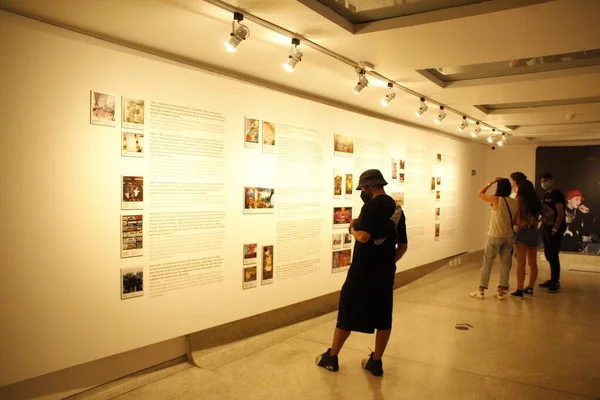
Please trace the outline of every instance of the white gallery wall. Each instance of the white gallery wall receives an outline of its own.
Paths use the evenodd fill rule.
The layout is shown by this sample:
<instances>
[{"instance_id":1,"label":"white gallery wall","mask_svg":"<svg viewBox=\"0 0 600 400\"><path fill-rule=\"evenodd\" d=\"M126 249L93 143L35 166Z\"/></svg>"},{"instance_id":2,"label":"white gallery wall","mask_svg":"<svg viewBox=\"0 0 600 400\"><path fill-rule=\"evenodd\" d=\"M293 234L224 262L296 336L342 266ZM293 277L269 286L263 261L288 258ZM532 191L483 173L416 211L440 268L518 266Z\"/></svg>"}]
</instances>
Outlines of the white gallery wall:
<instances>
[{"instance_id":1,"label":"white gallery wall","mask_svg":"<svg viewBox=\"0 0 600 400\"><path fill-rule=\"evenodd\" d=\"M332 234L347 232L342 223L334 229L334 207L351 208L355 219L362 204L358 194L334 196L334 170L353 175L355 187L360 171L380 167L388 180L387 193L403 193L409 231L409 252L398 265L399 271L483 247L485 208L473 193L490 177L485 177L487 150L482 146L359 115L163 60L0 11L0 121L0 166L2 238L0 245L0 386L190 333L339 290L345 277L344 268L332 269ZM115 126L90 125L90 91L116 94ZM123 215L142 215L143 246L136 257L121 251ZM245 118L262 121L274 123L276 146L245 147ZM144 101L144 125L121 128L122 96ZM275 189L274 209L244 210L247 187ZM143 202L124 201L122 176L143 177ZM122 268L142 272L144 289L129 296L122 293ZM142 134L143 157L123 156L123 132ZM256 244L259 252L254 273L244 269L243 244ZM261 279L263 246L272 246L273 279ZM334 153L334 133L353 139L354 154ZM406 164L393 181L392 160L403 160ZM431 178L441 179L431 190ZM436 220L435 209L440 207L442 216Z\"/></svg>"}]
</instances>

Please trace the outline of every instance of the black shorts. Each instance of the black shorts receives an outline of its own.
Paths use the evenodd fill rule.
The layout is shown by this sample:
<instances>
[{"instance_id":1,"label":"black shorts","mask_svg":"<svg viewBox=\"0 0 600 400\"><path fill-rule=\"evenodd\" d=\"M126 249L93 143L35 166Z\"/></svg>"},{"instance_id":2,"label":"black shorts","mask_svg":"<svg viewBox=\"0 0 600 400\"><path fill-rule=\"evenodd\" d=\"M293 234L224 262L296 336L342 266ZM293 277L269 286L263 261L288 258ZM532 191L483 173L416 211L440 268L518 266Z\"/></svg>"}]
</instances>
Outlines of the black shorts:
<instances>
[{"instance_id":1,"label":"black shorts","mask_svg":"<svg viewBox=\"0 0 600 400\"><path fill-rule=\"evenodd\" d=\"M523 245L529 247L538 247L540 243L540 234L538 228L529 228L527 229L520 229L516 234L515 239L515 243Z\"/></svg>"},{"instance_id":2,"label":"black shorts","mask_svg":"<svg viewBox=\"0 0 600 400\"><path fill-rule=\"evenodd\" d=\"M337 328L346 330L372 334L376 330L390 330L392 326L393 298L393 289L377 290L351 290L344 288L341 293L340 297L337 324Z\"/></svg>"}]
</instances>

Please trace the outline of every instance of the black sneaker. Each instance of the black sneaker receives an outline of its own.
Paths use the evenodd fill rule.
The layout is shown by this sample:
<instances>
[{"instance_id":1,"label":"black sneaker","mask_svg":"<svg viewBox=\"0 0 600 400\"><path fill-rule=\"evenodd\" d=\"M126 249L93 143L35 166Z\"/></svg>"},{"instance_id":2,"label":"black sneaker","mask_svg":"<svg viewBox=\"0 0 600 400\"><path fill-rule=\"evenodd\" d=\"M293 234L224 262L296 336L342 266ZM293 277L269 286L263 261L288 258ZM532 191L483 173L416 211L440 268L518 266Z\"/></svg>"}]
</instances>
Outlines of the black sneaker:
<instances>
[{"instance_id":1,"label":"black sneaker","mask_svg":"<svg viewBox=\"0 0 600 400\"><path fill-rule=\"evenodd\" d=\"M331 347L326 352L320 355L316 358L316 362L318 366L322 367L330 371L335 372L339 370L338 357L330 355Z\"/></svg>"},{"instance_id":2,"label":"black sneaker","mask_svg":"<svg viewBox=\"0 0 600 400\"><path fill-rule=\"evenodd\" d=\"M528 287L524 289L523 293L528 295L532 295L533 297L533 289L534 288Z\"/></svg>"},{"instance_id":3,"label":"black sneaker","mask_svg":"<svg viewBox=\"0 0 600 400\"><path fill-rule=\"evenodd\" d=\"M363 360L361 364L364 369L369 371L375 376L382 376L383 374L382 360L374 360L373 357L374 353L371 353L368 359Z\"/></svg>"},{"instance_id":4,"label":"black sneaker","mask_svg":"<svg viewBox=\"0 0 600 400\"><path fill-rule=\"evenodd\" d=\"M511 296L516 297L523 298L523 295L524 291L522 290L517 289L516 291L510 294Z\"/></svg>"},{"instance_id":5,"label":"black sneaker","mask_svg":"<svg viewBox=\"0 0 600 400\"><path fill-rule=\"evenodd\" d=\"M560 283L556 282L552 282L548 289L548 292L551 293L557 293L560 289Z\"/></svg>"},{"instance_id":6,"label":"black sneaker","mask_svg":"<svg viewBox=\"0 0 600 400\"><path fill-rule=\"evenodd\" d=\"M544 288L549 288L552 283L552 281L550 280L547 281L542 283L537 286Z\"/></svg>"}]
</instances>

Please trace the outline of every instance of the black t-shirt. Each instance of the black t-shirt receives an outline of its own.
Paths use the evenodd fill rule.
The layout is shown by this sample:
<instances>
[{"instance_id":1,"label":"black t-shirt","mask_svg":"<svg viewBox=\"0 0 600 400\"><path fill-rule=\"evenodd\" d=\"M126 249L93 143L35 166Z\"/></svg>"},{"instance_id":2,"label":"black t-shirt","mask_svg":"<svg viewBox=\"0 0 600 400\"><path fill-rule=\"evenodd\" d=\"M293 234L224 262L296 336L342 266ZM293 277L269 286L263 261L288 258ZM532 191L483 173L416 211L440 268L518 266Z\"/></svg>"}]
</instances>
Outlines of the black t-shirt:
<instances>
[{"instance_id":1,"label":"black t-shirt","mask_svg":"<svg viewBox=\"0 0 600 400\"><path fill-rule=\"evenodd\" d=\"M358 219L354 226L354 229L368 232L371 236L370 240L365 243L355 242L353 258L346 283L346 288L353 287L380 287L385 288L393 286L393 281L396 268L395 261L395 243L407 243L406 227L405 218L403 212L397 227L391 219L396 211L395 201L388 195L379 195L363 205Z\"/></svg>"},{"instance_id":2,"label":"black t-shirt","mask_svg":"<svg viewBox=\"0 0 600 400\"><path fill-rule=\"evenodd\" d=\"M560 203L563 204L563 211L566 203L564 194L558 189L553 189L550 193L546 192L543 199L543 203L549 207L554 211L555 219L555 222L558 215L558 211L556 205ZM560 229L566 228L566 222L564 216L561 224Z\"/></svg>"}]
</instances>

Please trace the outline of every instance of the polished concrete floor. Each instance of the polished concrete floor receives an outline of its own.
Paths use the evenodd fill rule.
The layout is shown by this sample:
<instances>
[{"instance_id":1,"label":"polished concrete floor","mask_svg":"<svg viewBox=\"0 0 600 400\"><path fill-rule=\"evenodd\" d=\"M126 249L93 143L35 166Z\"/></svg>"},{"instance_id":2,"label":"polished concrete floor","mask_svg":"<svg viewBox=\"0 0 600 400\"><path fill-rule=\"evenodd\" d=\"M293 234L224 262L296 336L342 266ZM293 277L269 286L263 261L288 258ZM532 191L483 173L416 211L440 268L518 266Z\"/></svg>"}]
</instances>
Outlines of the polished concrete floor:
<instances>
[{"instance_id":1,"label":"polished concrete floor","mask_svg":"<svg viewBox=\"0 0 600 400\"><path fill-rule=\"evenodd\" d=\"M255 353L213 369L191 368L118 397L119 400L150 399L376 399L579 399L600 398L600 274L563 271L563 290L555 295L537 288L534 298L497 300L490 295L483 301L470 298L467 294L478 286L479 265L464 265L459 267L447 267L397 290L395 294L394 329L384 360L385 377L376 378L360 368L360 363L375 343L372 335L352 334L340 356L340 372L334 373L315 366L314 358L329 346L335 324L335 314L328 315L320 325L290 337ZM456 324L470 324L470 330L456 330ZM540 279L547 278L548 269L541 266ZM498 268L494 267L492 285L497 278ZM515 282L514 270L510 281Z\"/></svg>"}]
</instances>

